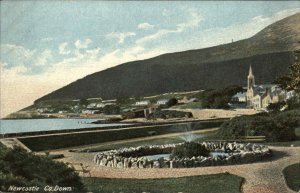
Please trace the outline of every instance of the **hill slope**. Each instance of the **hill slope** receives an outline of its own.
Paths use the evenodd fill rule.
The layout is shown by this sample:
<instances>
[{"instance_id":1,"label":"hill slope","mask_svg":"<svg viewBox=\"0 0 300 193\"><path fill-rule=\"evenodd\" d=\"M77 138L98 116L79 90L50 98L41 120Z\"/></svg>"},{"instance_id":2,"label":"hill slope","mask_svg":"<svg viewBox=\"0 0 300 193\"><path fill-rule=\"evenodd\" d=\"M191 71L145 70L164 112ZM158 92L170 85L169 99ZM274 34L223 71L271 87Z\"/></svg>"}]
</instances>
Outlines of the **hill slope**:
<instances>
[{"instance_id":1,"label":"hill slope","mask_svg":"<svg viewBox=\"0 0 300 193\"><path fill-rule=\"evenodd\" d=\"M294 15L279 21L267 27L252 37L247 39L224 45L217 46L209 48L166 54L145 60L129 62L112 68L89 75L49 94L41 98L36 101L56 99L75 99L82 98L101 97L105 99L113 98L139 96L143 96L175 91L187 91L192 90L223 87L234 84L245 85L249 66L251 64L258 83L270 83L277 77L286 72L287 68L293 61L293 51L300 48L300 12Z\"/></svg>"}]
</instances>

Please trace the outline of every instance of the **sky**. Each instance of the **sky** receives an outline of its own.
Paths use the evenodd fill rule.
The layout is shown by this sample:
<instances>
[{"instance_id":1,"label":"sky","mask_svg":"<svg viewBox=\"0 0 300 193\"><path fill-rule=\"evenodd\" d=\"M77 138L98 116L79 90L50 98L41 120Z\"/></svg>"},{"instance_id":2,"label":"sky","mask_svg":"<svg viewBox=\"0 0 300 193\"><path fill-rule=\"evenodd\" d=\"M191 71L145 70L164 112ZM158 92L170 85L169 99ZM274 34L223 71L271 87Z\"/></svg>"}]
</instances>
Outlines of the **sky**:
<instances>
[{"instance_id":1,"label":"sky","mask_svg":"<svg viewBox=\"0 0 300 193\"><path fill-rule=\"evenodd\" d=\"M294 1L209 1L144 1L140 2L134 1L48 1L0 1L1 27L0 41L1 47L0 55L1 77L1 117L32 104L34 100L89 74L109 68L129 61L140 60L172 52L209 47L251 37L270 24L300 11L300 1Z\"/></svg>"}]
</instances>

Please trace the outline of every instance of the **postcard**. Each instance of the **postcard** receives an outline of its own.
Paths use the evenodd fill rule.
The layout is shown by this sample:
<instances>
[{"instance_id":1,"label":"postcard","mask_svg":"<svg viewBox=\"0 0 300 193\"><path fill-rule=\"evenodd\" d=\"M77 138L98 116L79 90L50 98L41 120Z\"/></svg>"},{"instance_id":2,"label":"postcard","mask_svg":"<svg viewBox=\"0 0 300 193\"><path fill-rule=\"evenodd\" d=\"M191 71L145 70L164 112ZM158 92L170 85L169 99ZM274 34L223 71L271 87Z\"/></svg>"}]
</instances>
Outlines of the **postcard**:
<instances>
[{"instance_id":1,"label":"postcard","mask_svg":"<svg viewBox=\"0 0 300 193\"><path fill-rule=\"evenodd\" d=\"M81 1L77 0L35 1L5 1L0 1L1 87L0 118L0 192L12 192L145 193L288 193L300 192L300 1Z\"/></svg>"}]
</instances>

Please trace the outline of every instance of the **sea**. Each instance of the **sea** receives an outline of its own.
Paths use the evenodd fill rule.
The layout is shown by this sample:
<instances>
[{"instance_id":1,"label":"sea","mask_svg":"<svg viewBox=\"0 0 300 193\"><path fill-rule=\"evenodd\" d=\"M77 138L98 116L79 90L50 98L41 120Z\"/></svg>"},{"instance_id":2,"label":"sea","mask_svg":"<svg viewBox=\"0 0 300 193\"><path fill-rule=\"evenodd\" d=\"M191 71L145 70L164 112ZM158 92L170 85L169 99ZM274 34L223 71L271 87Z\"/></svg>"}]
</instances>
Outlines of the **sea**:
<instances>
[{"instance_id":1,"label":"sea","mask_svg":"<svg viewBox=\"0 0 300 193\"><path fill-rule=\"evenodd\" d=\"M116 123L110 124L92 124L92 122L96 121L101 119L81 119L78 118L74 119L16 119L4 120L0 120L0 134L18 133L25 132L47 131L55 130L74 129L74 130L79 129L86 128L99 127L116 126L129 125L127 124Z\"/></svg>"}]
</instances>

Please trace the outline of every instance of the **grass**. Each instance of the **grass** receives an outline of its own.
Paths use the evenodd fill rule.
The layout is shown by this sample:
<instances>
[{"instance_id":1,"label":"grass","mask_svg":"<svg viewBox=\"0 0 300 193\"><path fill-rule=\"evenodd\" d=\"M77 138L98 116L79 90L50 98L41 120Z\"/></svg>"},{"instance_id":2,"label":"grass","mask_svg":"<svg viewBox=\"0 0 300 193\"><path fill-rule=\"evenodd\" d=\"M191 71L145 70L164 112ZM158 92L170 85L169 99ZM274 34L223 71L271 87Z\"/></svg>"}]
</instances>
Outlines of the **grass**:
<instances>
[{"instance_id":1,"label":"grass","mask_svg":"<svg viewBox=\"0 0 300 193\"><path fill-rule=\"evenodd\" d=\"M34 151L41 151L55 149L72 147L86 145L123 140L150 136L149 132L154 132L158 135L168 134L173 133L184 132L188 130L199 130L214 127L218 127L223 121L216 121L214 122L201 122L199 125L198 123L169 125L163 125L147 127L141 127L128 130L110 130L99 132L87 132L67 134L55 135L50 135L35 137L31 137L17 138L29 148Z\"/></svg>"},{"instance_id":2,"label":"grass","mask_svg":"<svg viewBox=\"0 0 300 193\"><path fill-rule=\"evenodd\" d=\"M295 139L297 140L285 142L276 142L266 143L266 145L273 146L277 146L290 147L292 145L296 147L300 146L300 127L299 127L295 129L295 133L297 138Z\"/></svg>"},{"instance_id":3,"label":"grass","mask_svg":"<svg viewBox=\"0 0 300 193\"><path fill-rule=\"evenodd\" d=\"M129 193L140 193L144 192L155 193L176 193L180 192L185 193L241 193L240 188L244 178L234 175L225 173L223 174L218 174L195 176L175 178L151 179L115 179L93 178L83 178L82 180L86 187L89 192L110 193L116 192Z\"/></svg>"},{"instance_id":4,"label":"grass","mask_svg":"<svg viewBox=\"0 0 300 193\"><path fill-rule=\"evenodd\" d=\"M285 168L284 167L283 173L287 184L289 188L297 192L298 191L300 191L300 162L289 166Z\"/></svg>"},{"instance_id":5,"label":"grass","mask_svg":"<svg viewBox=\"0 0 300 193\"><path fill-rule=\"evenodd\" d=\"M152 139L147 139L139 141L127 142L115 144L104 145L91 147L81 150L81 152L96 152L114 149L116 149L128 147L134 147L148 145L160 145L167 144L178 143L186 141L186 139L188 135L187 133L183 133L183 134L178 136L164 137ZM206 132L199 134L201 133L197 133L190 135L193 137L194 141L201 141L208 140L218 131L214 130L210 131L211 130L207 130Z\"/></svg>"},{"instance_id":6,"label":"grass","mask_svg":"<svg viewBox=\"0 0 300 193\"><path fill-rule=\"evenodd\" d=\"M201 109L202 107L201 102L192 102L185 104L177 105L171 108L180 109Z\"/></svg>"}]
</instances>

